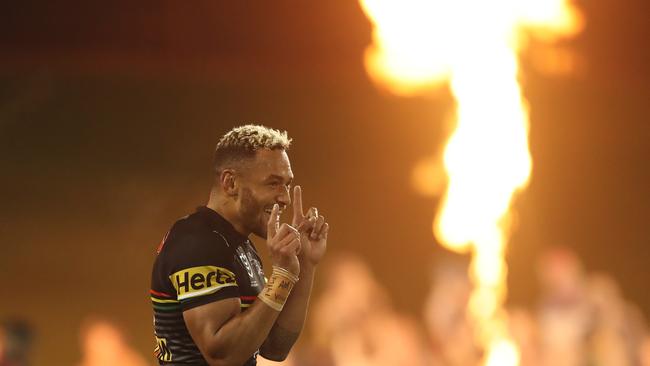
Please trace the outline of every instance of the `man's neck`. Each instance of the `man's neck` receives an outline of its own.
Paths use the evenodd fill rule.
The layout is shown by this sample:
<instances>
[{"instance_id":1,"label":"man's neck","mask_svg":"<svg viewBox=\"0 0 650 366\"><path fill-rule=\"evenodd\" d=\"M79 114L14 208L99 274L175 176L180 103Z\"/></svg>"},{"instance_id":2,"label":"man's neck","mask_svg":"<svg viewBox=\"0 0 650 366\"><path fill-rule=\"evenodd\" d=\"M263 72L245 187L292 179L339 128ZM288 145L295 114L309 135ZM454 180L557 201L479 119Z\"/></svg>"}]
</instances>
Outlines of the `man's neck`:
<instances>
[{"instance_id":1,"label":"man's neck","mask_svg":"<svg viewBox=\"0 0 650 366\"><path fill-rule=\"evenodd\" d=\"M237 232L247 237L250 235L250 232L245 229L239 220L239 216L233 206L226 203L215 194L211 194L208 202L205 206L216 212L231 224Z\"/></svg>"}]
</instances>

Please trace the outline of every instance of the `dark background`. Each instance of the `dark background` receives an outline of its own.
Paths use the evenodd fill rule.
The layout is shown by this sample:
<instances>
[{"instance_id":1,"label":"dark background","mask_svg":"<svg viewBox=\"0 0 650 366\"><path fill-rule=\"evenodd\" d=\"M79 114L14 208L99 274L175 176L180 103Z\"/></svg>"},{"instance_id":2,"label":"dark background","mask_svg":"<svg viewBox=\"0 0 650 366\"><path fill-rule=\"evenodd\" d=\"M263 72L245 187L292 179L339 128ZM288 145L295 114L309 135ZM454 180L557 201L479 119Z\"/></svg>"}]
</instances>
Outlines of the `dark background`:
<instances>
[{"instance_id":1,"label":"dark background","mask_svg":"<svg viewBox=\"0 0 650 366\"><path fill-rule=\"evenodd\" d=\"M306 204L315 203L332 224L330 252L350 251L364 257L393 296L397 309L418 316L429 282L432 266L442 254L430 232L431 223L438 200L417 195L410 182L412 168L419 160L439 149L447 133L443 123L454 106L448 91L442 89L428 97L401 98L379 91L369 80L363 68L362 52L370 42L370 24L355 1L289 2L230 2L208 1L165 1L89 3L23 1L0 5L0 275L1 283L0 318L19 317L29 320L36 329L35 365L72 365L79 359L78 330L87 316L104 316L118 323L141 353L150 356L153 346L148 288L155 247L173 221L208 200L212 148L221 135L235 125L254 121L287 130L295 140L290 154L297 183L303 185ZM589 271L607 271L619 281L625 295L650 315L650 292L647 288L650 198L648 103L650 94L649 54L650 4L647 0L614 1L594 0L579 3L588 23L583 33L566 45L584 61L579 73L561 76L544 75L525 61L523 67L524 92L531 105L531 149L535 165L529 189L516 201L519 225L509 249L511 304L534 306L538 288L534 270L537 256L547 245L565 245L576 250Z\"/></svg>"}]
</instances>

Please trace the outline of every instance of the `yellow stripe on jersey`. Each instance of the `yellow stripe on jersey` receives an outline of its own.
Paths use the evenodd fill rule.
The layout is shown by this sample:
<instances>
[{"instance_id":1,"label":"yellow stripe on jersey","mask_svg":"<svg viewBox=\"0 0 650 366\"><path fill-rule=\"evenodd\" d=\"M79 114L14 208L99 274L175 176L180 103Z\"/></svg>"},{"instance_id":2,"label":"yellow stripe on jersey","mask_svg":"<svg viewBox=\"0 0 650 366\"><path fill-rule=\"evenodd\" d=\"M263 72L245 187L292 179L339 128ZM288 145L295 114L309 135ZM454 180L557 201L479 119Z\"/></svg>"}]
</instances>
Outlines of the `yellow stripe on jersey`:
<instances>
[{"instance_id":1,"label":"yellow stripe on jersey","mask_svg":"<svg viewBox=\"0 0 650 366\"><path fill-rule=\"evenodd\" d=\"M175 300L162 300L154 297L150 297L153 302L160 303L179 303L179 301Z\"/></svg>"}]
</instances>

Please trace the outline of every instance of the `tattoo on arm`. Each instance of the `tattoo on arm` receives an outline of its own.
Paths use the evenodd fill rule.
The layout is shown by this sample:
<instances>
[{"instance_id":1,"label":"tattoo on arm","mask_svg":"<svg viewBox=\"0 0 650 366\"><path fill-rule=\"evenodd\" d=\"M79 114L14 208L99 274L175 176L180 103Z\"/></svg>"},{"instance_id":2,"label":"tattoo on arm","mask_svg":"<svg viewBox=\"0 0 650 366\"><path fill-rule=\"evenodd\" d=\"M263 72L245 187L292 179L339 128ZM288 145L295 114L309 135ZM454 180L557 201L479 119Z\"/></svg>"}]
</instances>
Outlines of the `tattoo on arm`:
<instances>
[{"instance_id":1,"label":"tattoo on arm","mask_svg":"<svg viewBox=\"0 0 650 366\"><path fill-rule=\"evenodd\" d=\"M275 361L283 361L287 356L294 343L295 343L300 333L288 331L275 323L271 329L267 338L260 348L260 354L265 358Z\"/></svg>"}]
</instances>

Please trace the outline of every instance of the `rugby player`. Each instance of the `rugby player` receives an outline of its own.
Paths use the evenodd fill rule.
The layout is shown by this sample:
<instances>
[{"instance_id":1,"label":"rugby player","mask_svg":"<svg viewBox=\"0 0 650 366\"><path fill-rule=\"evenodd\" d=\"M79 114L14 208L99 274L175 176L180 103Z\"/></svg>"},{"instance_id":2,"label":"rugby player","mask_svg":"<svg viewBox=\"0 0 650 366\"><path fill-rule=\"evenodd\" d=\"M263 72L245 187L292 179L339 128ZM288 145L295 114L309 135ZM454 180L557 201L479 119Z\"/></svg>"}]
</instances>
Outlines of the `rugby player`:
<instances>
[{"instance_id":1,"label":"rugby player","mask_svg":"<svg viewBox=\"0 0 650 366\"><path fill-rule=\"evenodd\" d=\"M303 212L301 187L293 187L293 216L291 224L280 224L280 215L292 202L290 193L293 176L287 152L292 140L283 132L258 125L246 125L229 130L218 142L214 157L215 178L207 205L176 222L160 244L153 268L150 294L154 310L155 353L160 365L194 365L245 366L256 365L257 354L277 362L285 359L303 328L316 266L325 253L329 226L315 208ZM266 281L260 258L253 243L248 238L251 233L265 239L273 270Z\"/></svg>"}]
</instances>

